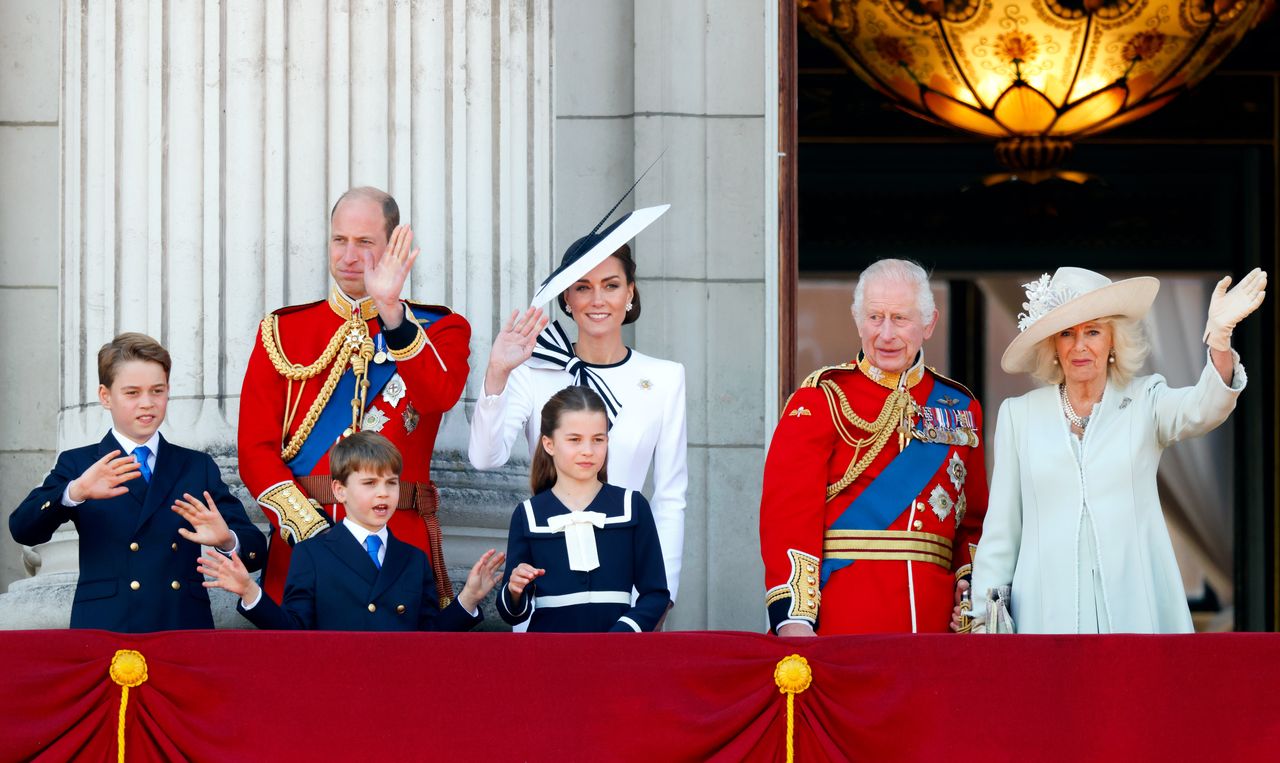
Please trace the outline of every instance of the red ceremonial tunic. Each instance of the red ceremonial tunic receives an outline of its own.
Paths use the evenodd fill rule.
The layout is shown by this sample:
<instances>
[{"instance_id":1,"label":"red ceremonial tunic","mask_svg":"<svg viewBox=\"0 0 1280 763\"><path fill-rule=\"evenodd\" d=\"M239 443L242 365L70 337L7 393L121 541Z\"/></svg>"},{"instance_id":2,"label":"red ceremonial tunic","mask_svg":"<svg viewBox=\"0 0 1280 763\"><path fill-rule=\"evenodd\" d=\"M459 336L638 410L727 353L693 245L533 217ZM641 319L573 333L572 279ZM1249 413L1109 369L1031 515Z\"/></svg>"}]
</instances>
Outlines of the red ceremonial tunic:
<instances>
[{"instance_id":1,"label":"red ceremonial tunic","mask_svg":"<svg viewBox=\"0 0 1280 763\"><path fill-rule=\"evenodd\" d=\"M312 468L296 475L282 456L282 448L299 429L325 383L332 361L307 381L292 381L292 399L288 398L291 382L277 370L267 351L260 327L242 387L238 436L239 471L247 488L263 508L273 527L263 587L278 602L282 595L293 543L308 539L345 515L341 504L327 504L317 511L309 493L299 482L305 475L329 475L328 448L344 434L341 428L331 438ZM407 347L386 346L383 362L395 362L395 374L379 391L370 390L365 401L365 414L357 429L377 431L395 443L403 458L402 483L429 483L432 453L441 417L460 399L468 374L470 327L465 319L445 308L413 304L416 331ZM287 364L308 365L317 361L355 308L361 312L369 337L376 340L382 328L371 300L367 298L357 304L336 288L327 301L283 308L274 313L278 346ZM413 508L395 511L387 527L399 539L431 553L423 519ZM351 427L351 395L332 394L325 407ZM287 432L282 430L287 408L295 410ZM318 426L311 436L320 436Z\"/></svg>"},{"instance_id":2,"label":"red ceremonial tunic","mask_svg":"<svg viewBox=\"0 0 1280 763\"><path fill-rule=\"evenodd\" d=\"M815 371L788 400L774 434L766 460L760 517L761 545L771 629L790 622L808 622L820 634L948 631L957 579L969 573L972 551L978 541L988 498L981 433L981 405L963 387L924 368L922 356L906 376L910 396L917 407L908 419L918 436L907 436L905 449L899 451L899 418L883 424L893 430L882 448L859 476L828 500L827 488L843 479L852 464L874 448L865 444L857 450L845 438L860 441L876 434L856 427L841 409L841 393L854 414L868 424L875 421L901 380L862 361ZM894 461L910 456L893 469Z\"/></svg>"}]
</instances>

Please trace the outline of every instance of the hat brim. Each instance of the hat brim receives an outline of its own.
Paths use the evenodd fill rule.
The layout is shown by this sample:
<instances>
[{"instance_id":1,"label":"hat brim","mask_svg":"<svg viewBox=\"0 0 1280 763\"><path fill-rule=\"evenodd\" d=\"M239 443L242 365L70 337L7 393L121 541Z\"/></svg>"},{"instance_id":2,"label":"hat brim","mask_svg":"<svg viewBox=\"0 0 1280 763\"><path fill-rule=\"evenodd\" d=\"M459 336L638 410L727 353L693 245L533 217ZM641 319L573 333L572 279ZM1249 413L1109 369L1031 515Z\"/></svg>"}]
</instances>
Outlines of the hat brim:
<instances>
[{"instance_id":1,"label":"hat brim","mask_svg":"<svg viewBox=\"0 0 1280 763\"><path fill-rule=\"evenodd\" d=\"M1124 280L1090 291L1051 310L1014 338L1002 356L1001 368L1008 373L1021 373L1034 371L1036 359L1036 349L1040 342L1061 331L1082 323L1117 316L1135 320L1141 319L1149 310L1159 290L1159 280L1147 275Z\"/></svg>"},{"instance_id":2,"label":"hat brim","mask_svg":"<svg viewBox=\"0 0 1280 763\"><path fill-rule=\"evenodd\" d=\"M588 251L548 279L533 295L530 306L539 307L550 301L584 276L655 221L670 208L669 204L634 210L619 221L611 231Z\"/></svg>"}]
</instances>

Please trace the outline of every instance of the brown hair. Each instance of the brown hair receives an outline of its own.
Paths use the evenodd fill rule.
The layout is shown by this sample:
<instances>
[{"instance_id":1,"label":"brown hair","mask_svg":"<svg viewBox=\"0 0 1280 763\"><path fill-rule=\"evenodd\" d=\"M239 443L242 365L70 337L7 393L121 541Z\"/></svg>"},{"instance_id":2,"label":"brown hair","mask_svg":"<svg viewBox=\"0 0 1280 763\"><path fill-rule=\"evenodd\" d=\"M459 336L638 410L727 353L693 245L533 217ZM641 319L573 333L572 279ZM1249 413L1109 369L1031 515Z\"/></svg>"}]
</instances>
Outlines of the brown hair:
<instances>
[{"instance_id":1,"label":"brown hair","mask_svg":"<svg viewBox=\"0 0 1280 763\"><path fill-rule=\"evenodd\" d=\"M635 282L636 270L636 264L633 258L628 244L624 244L610 256L617 258L622 263L626 283L633 288L632 309L626 312L621 325L625 325L635 322L639 318L641 311L641 300L638 286ZM563 292L557 296L557 301L562 311L567 315L571 316Z\"/></svg>"},{"instance_id":2,"label":"brown hair","mask_svg":"<svg viewBox=\"0 0 1280 763\"><path fill-rule=\"evenodd\" d=\"M363 186L349 189L338 198L331 211L330 218L331 223L338 207L346 200L360 198L369 200L380 205L384 216L386 236L389 240L400 219L400 215L397 202L386 192L371 186Z\"/></svg>"},{"instance_id":3,"label":"brown hair","mask_svg":"<svg viewBox=\"0 0 1280 763\"><path fill-rule=\"evenodd\" d=\"M137 360L158 363L162 368L168 381L172 363L170 354L159 342L147 335L135 332L127 332L118 335L110 342L102 346L98 353L98 375L100 384L109 389L112 385L119 366L127 362Z\"/></svg>"},{"instance_id":4,"label":"brown hair","mask_svg":"<svg viewBox=\"0 0 1280 763\"><path fill-rule=\"evenodd\" d=\"M550 438L559 426L563 413L583 411L597 412L607 417L605 406L600 396L588 387L580 386L571 386L563 389L552 396L542 408L540 432L541 436ZM530 486L533 494L538 494L552 487L557 481L557 473L552 457L547 452L539 440L531 461ZM602 465L597 477L600 482L607 482L607 463Z\"/></svg>"},{"instance_id":5,"label":"brown hair","mask_svg":"<svg viewBox=\"0 0 1280 763\"><path fill-rule=\"evenodd\" d=\"M331 449L329 465L332 479L344 484L352 473L361 470L379 474L392 473L400 475L403 464L403 459L398 449L388 438L375 432L359 431L341 440Z\"/></svg>"}]
</instances>

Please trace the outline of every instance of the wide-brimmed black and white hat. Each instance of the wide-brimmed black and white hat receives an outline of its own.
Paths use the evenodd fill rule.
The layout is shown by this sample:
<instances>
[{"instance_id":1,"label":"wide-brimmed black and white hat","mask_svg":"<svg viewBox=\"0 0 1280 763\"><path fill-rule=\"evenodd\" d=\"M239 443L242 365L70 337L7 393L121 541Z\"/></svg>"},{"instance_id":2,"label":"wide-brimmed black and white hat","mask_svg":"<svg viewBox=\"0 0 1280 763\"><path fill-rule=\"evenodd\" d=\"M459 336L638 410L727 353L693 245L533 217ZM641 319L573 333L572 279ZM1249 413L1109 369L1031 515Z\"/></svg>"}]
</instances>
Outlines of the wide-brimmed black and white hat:
<instances>
[{"instance_id":1,"label":"wide-brimmed black and white hat","mask_svg":"<svg viewBox=\"0 0 1280 763\"><path fill-rule=\"evenodd\" d=\"M531 300L531 307L539 307L555 298L601 263L664 214L671 206L666 204L636 210L626 214L606 227L605 224L648 173L663 158L664 150L641 174L588 234L574 241L565 252L558 267L543 281Z\"/></svg>"},{"instance_id":2,"label":"wide-brimmed black and white hat","mask_svg":"<svg viewBox=\"0 0 1280 763\"><path fill-rule=\"evenodd\" d=\"M1014 338L1002 356L1001 367L1008 373L1032 372L1035 366L1037 345L1054 334L1081 323L1117 316L1136 320L1142 318L1149 310L1159 289L1159 280L1153 277L1144 276L1115 281L1093 271L1075 267L1061 267L1051 276L1045 274L1038 280L1025 284L1027 299L1018 318L1019 335Z\"/></svg>"}]
</instances>

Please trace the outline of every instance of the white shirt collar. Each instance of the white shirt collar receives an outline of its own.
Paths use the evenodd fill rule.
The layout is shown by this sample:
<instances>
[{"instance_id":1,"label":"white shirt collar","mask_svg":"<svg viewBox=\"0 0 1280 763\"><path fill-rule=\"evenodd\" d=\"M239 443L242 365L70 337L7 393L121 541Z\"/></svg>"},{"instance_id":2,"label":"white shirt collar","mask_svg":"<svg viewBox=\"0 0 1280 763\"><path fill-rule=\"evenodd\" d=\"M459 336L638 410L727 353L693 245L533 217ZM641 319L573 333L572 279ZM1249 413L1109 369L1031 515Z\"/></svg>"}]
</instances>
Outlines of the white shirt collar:
<instances>
[{"instance_id":1,"label":"white shirt collar","mask_svg":"<svg viewBox=\"0 0 1280 763\"><path fill-rule=\"evenodd\" d=\"M124 435L113 426L111 430L112 435L124 450L125 455L129 455L138 447L144 446L148 448L151 457L155 457L158 453L159 445L161 439L158 429L145 443L138 443Z\"/></svg>"},{"instance_id":2,"label":"white shirt collar","mask_svg":"<svg viewBox=\"0 0 1280 763\"><path fill-rule=\"evenodd\" d=\"M348 517L344 517L342 521L344 526L355 538L362 547L365 545L366 538L370 535L376 535L382 542L380 549L380 556L384 556L389 534L385 525L375 533L372 533L355 522Z\"/></svg>"}]
</instances>

